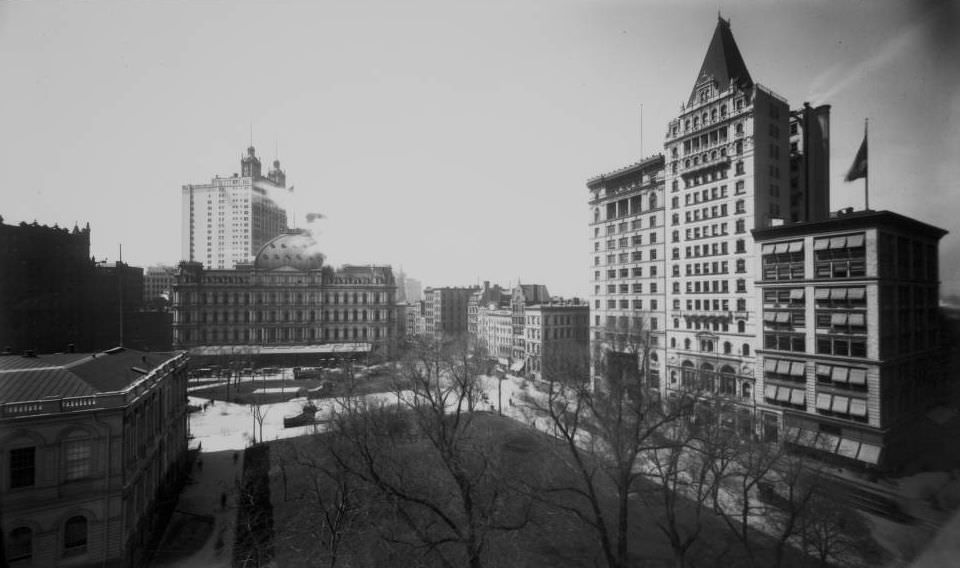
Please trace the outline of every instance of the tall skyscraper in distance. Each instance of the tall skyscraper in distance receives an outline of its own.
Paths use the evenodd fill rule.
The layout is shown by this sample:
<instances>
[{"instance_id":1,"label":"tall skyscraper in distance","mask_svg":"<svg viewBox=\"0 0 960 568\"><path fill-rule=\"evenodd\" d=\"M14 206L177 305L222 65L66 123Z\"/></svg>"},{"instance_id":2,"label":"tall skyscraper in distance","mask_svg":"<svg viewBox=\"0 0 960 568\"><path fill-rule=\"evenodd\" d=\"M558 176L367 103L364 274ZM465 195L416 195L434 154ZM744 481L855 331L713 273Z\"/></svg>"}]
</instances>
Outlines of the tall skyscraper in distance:
<instances>
[{"instance_id":1,"label":"tall skyscraper in distance","mask_svg":"<svg viewBox=\"0 0 960 568\"><path fill-rule=\"evenodd\" d=\"M254 146L250 146L241 160L241 173L228 177L215 176L209 184L191 184L182 186L182 260L201 262L208 269L233 269L238 263L250 263L258 251L266 242L287 230L287 212L277 201L280 193L287 191L285 171L281 170L279 160L274 160L272 168L264 177L260 160L256 155Z\"/></svg>"}]
</instances>

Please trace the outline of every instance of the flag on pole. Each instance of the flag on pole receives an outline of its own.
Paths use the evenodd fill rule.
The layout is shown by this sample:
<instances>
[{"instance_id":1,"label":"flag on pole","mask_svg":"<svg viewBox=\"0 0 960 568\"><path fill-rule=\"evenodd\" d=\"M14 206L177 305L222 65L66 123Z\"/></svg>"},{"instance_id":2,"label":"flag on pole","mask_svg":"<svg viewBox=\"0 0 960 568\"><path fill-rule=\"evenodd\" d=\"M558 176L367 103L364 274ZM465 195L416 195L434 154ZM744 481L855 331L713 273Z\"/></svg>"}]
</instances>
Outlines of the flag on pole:
<instances>
[{"instance_id":1,"label":"flag on pole","mask_svg":"<svg viewBox=\"0 0 960 568\"><path fill-rule=\"evenodd\" d=\"M845 178L845 182L850 182L860 178L867 178L868 169L867 162L867 136L865 131L865 134L862 143L850 168Z\"/></svg>"}]
</instances>

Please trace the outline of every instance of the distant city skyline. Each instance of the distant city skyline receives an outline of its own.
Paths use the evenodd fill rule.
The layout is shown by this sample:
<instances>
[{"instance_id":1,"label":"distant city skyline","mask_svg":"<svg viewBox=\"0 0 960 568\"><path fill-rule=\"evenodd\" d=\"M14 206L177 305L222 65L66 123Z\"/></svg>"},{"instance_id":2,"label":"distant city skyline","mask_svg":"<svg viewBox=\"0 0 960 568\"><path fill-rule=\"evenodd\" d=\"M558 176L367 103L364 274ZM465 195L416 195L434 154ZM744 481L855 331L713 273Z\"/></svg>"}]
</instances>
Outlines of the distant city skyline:
<instances>
[{"instance_id":1,"label":"distant city skyline","mask_svg":"<svg viewBox=\"0 0 960 568\"><path fill-rule=\"evenodd\" d=\"M124 261L140 266L180 261L181 186L239 171L238 158L252 142L266 164L279 156L296 189L286 206L293 225L304 227L308 211L326 217L313 225L330 264L388 263L428 286L471 286L479 281L544 283L558 296L588 296L587 179L661 152L667 125L689 93L717 16L717 3L591 1L453 3L430 0L397 4L378 1L330 6L296 2L215 4L94 2L0 3L0 70L6 79L5 104L0 110L0 164L6 176L0 213L6 223L91 224L91 254L115 260L122 242ZM817 1L784 4L738 1L721 3L753 78L786 98L794 109L806 102L831 105L831 209L863 208L863 181L842 182L862 140L864 119L870 118L870 203L951 231L941 242L942 293L960 293L960 162L960 70L960 7L951 1L838 3Z\"/></svg>"}]
</instances>

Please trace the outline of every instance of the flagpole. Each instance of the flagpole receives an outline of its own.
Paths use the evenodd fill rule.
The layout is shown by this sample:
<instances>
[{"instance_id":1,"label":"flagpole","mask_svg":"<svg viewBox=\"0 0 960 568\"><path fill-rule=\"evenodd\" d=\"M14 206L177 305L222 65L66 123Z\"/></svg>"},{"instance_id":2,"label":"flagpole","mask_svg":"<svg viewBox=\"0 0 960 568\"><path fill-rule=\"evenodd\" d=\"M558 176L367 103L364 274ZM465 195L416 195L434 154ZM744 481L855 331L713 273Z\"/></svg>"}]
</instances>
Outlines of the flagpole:
<instances>
[{"instance_id":1,"label":"flagpole","mask_svg":"<svg viewBox=\"0 0 960 568\"><path fill-rule=\"evenodd\" d=\"M865 188L865 210L870 212L869 201L869 162L864 172ZM865 128L864 143L869 149L868 136L868 123L869 119L865 117Z\"/></svg>"}]
</instances>

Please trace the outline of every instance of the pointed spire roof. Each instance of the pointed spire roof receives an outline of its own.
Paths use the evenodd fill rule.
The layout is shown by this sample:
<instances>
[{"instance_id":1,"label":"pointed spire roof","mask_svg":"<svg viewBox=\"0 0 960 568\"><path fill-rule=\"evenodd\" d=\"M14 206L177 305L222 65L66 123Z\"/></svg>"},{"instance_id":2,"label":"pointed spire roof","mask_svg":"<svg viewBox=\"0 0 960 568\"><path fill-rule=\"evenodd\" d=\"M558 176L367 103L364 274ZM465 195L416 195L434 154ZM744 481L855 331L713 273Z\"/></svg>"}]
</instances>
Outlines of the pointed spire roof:
<instances>
[{"instance_id":1,"label":"pointed spire roof","mask_svg":"<svg viewBox=\"0 0 960 568\"><path fill-rule=\"evenodd\" d=\"M689 99L688 104L692 104L696 101L697 87L705 78L712 77L717 83L717 87L721 92L727 90L731 84L737 84L744 89L751 87L753 82L732 34L729 21L718 16L718 21L711 41L702 64Z\"/></svg>"}]
</instances>

